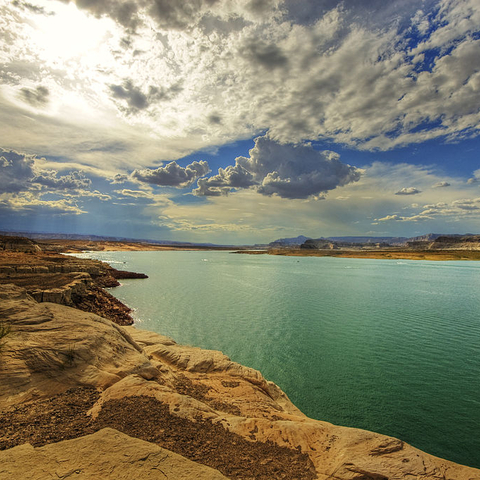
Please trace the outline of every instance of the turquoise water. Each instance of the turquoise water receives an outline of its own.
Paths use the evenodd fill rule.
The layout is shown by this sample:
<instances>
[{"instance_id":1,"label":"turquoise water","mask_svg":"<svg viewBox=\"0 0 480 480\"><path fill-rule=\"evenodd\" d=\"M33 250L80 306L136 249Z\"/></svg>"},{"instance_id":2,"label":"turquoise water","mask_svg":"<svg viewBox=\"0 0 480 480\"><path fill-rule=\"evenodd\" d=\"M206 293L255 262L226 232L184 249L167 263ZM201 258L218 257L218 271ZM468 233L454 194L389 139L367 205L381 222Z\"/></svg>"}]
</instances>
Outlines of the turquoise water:
<instances>
[{"instance_id":1,"label":"turquoise water","mask_svg":"<svg viewBox=\"0 0 480 480\"><path fill-rule=\"evenodd\" d=\"M180 343L220 350L234 360L257 369L281 387L301 410L311 417L342 425L362 428L398 437L432 454L475 467L480 467L480 262L439 262L237 255L226 252L96 252L90 256L109 262L116 268L148 273L148 280L126 280L111 292L134 309L140 327L170 336Z\"/></svg>"}]
</instances>

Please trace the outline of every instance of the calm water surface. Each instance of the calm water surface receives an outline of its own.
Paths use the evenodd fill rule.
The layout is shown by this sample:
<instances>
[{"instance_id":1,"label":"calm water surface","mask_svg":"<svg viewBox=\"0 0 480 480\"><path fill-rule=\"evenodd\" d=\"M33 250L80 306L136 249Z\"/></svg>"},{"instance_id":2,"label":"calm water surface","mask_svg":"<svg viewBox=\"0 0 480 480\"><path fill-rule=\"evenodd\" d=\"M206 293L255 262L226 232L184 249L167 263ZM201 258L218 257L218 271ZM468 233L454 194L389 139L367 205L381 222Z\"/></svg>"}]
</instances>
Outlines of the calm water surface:
<instances>
[{"instance_id":1,"label":"calm water surface","mask_svg":"<svg viewBox=\"0 0 480 480\"><path fill-rule=\"evenodd\" d=\"M111 292L134 309L138 327L171 336L179 343L220 350L236 361L260 370L266 378L278 384L301 410L311 417L342 425L362 428L398 437L432 454L480 468L480 262L439 262L237 255L226 252L173 252L112 252L84 254L111 263L115 268L143 272L149 275L148 280L126 280Z\"/></svg>"}]
</instances>

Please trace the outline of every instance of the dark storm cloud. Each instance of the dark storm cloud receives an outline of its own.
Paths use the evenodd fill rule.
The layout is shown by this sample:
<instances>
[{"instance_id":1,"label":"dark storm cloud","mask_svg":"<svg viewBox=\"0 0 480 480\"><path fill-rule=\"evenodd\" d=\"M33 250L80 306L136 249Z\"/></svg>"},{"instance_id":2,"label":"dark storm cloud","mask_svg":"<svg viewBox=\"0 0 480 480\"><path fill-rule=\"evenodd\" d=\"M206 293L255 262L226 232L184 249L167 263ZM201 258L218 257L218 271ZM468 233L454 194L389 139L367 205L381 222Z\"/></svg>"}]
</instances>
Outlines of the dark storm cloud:
<instances>
[{"instance_id":1,"label":"dark storm cloud","mask_svg":"<svg viewBox=\"0 0 480 480\"><path fill-rule=\"evenodd\" d=\"M50 92L45 86L39 86L34 89L24 88L23 87L20 91L21 98L26 102L33 106L37 107L41 107L47 105L49 101Z\"/></svg>"},{"instance_id":2,"label":"dark storm cloud","mask_svg":"<svg viewBox=\"0 0 480 480\"><path fill-rule=\"evenodd\" d=\"M165 167L160 167L156 169L152 169L136 170L132 173L132 177L143 182L161 186L170 186L178 188L184 188L193 184L196 180L205 175L210 171L207 161L194 162L184 168L179 166L175 161L168 163Z\"/></svg>"},{"instance_id":3,"label":"dark storm cloud","mask_svg":"<svg viewBox=\"0 0 480 480\"><path fill-rule=\"evenodd\" d=\"M238 189L255 187L259 194L268 196L277 195L283 198L302 199L320 195L339 186L358 181L360 177L360 171L354 167L340 162L338 153L328 151L318 152L309 145L282 145L265 136L256 138L255 147L250 150L250 157L237 157L234 166L230 166L224 169L220 169L218 174L207 179L198 180L198 188L193 192L199 196L216 196L229 193L232 189Z\"/></svg>"}]
</instances>

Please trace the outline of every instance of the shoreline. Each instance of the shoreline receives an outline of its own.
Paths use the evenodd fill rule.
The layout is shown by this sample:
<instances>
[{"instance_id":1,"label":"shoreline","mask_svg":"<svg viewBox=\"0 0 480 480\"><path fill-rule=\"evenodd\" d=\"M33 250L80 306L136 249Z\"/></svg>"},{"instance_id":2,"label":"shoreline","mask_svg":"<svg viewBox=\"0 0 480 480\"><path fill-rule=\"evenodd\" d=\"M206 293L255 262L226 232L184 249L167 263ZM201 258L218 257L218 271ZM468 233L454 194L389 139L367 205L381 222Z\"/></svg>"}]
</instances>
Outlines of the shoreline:
<instances>
[{"instance_id":1,"label":"shoreline","mask_svg":"<svg viewBox=\"0 0 480 480\"><path fill-rule=\"evenodd\" d=\"M370 250L326 250L292 249L274 249L266 251L247 250L241 251L235 251L236 254L261 255L293 256L298 257L327 257L344 258L367 259L402 260L454 261L458 260L473 261L480 260L480 251L476 250L423 250L419 251L413 250L378 250L374 251Z\"/></svg>"}]
</instances>

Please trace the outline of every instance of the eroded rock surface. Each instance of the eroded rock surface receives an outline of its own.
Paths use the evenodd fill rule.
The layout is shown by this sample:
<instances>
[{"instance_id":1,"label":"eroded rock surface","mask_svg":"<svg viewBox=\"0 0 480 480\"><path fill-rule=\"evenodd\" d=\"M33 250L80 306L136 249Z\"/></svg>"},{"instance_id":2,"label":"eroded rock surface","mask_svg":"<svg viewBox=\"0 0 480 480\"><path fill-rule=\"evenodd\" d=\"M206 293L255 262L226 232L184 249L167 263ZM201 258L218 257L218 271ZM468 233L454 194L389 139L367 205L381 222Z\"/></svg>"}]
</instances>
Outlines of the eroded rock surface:
<instances>
[{"instance_id":1,"label":"eroded rock surface","mask_svg":"<svg viewBox=\"0 0 480 480\"><path fill-rule=\"evenodd\" d=\"M63 401L61 395L75 395L76 389L93 387L98 391L71 415L69 424L79 427L68 429L69 435L84 435L108 427L176 452L185 457L213 468L228 478L265 480L280 479L391 479L480 480L480 471L431 456L396 439L367 431L337 426L308 418L299 411L276 385L265 380L259 372L235 363L219 352L178 345L168 337L130 327L120 327L100 317L61 305L37 302L17 286L1 286L0 315L11 324L13 331L6 339L0 359L0 406L6 427L0 422L0 443L10 446L28 442L41 445L50 438L54 441L61 439L50 417L53 403L58 414L68 416L69 401ZM13 457L45 450L20 447L5 451ZM39 456L39 465L50 465L48 457ZM36 411L38 422L33 424L28 412ZM22 422L29 425L30 431L20 434ZM144 462L137 459L138 469L144 468ZM138 478L148 478L139 469ZM110 477L98 474L100 479Z\"/></svg>"},{"instance_id":2,"label":"eroded rock surface","mask_svg":"<svg viewBox=\"0 0 480 480\"><path fill-rule=\"evenodd\" d=\"M112 429L106 428L94 434L38 448L25 444L0 453L0 478L40 480L59 478L71 478L113 480L159 479L163 478L179 480L223 480L227 478L216 470L189 460L179 455L151 443L136 439Z\"/></svg>"}]
</instances>

